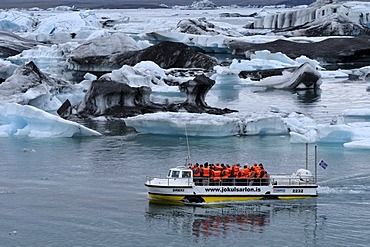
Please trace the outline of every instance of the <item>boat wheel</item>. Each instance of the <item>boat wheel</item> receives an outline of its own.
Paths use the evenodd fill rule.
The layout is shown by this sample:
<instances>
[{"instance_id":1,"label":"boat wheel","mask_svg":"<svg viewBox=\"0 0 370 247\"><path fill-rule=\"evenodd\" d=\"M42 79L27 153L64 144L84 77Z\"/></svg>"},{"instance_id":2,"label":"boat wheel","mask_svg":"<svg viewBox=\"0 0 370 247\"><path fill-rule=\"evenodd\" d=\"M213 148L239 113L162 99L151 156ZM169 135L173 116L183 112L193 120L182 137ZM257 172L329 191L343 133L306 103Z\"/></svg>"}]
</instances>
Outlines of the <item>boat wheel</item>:
<instances>
[{"instance_id":1,"label":"boat wheel","mask_svg":"<svg viewBox=\"0 0 370 247\"><path fill-rule=\"evenodd\" d=\"M183 200L184 202L193 203L201 203L205 202L203 198L200 196L187 196L186 197L185 196Z\"/></svg>"}]
</instances>

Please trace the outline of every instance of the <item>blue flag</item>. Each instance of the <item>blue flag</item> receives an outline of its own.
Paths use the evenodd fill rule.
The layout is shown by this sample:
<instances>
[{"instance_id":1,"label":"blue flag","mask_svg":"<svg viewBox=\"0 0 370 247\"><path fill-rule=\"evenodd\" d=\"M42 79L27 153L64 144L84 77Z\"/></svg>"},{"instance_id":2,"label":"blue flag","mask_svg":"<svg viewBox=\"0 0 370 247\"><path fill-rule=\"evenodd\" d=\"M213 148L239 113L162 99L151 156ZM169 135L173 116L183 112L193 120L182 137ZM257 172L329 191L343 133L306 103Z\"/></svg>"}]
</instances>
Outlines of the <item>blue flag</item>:
<instances>
[{"instance_id":1,"label":"blue flag","mask_svg":"<svg viewBox=\"0 0 370 247\"><path fill-rule=\"evenodd\" d=\"M321 160L319 164L323 169L326 169L328 166L329 165L325 162L323 161L325 160Z\"/></svg>"}]
</instances>

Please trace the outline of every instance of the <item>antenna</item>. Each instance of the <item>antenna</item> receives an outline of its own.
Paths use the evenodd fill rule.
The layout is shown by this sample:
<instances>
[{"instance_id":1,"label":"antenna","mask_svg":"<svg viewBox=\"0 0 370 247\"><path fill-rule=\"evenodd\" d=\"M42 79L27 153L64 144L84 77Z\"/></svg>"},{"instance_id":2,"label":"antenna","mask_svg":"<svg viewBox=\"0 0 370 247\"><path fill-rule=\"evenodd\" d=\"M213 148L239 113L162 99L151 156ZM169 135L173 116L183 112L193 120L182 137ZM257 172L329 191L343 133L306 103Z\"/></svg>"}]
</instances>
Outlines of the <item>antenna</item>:
<instances>
[{"instance_id":1,"label":"antenna","mask_svg":"<svg viewBox=\"0 0 370 247\"><path fill-rule=\"evenodd\" d=\"M190 162L190 150L188 136L186 124L185 125L185 133L187 145L188 155L186 159L186 164L187 166Z\"/></svg>"}]
</instances>

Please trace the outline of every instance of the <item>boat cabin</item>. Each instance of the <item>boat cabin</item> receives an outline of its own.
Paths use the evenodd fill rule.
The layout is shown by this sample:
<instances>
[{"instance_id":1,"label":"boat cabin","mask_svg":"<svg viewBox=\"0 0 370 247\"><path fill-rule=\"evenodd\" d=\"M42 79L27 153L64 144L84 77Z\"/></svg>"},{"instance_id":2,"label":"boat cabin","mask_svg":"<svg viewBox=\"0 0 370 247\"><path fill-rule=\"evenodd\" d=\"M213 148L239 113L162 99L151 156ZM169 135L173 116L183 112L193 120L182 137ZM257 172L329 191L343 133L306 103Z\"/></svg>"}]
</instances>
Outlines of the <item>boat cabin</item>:
<instances>
[{"instance_id":1,"label":"boat cabin","mask_svg":"<svg viewBox=\"0 0 370 247\"><path fill-rule=\"evenodd\" d=\"M187 167L181 166L179 166L175 168L171 168L168 173L167 178L191 178L193 177L193 173L191 169Z\"/></svg>"}]
</instances>

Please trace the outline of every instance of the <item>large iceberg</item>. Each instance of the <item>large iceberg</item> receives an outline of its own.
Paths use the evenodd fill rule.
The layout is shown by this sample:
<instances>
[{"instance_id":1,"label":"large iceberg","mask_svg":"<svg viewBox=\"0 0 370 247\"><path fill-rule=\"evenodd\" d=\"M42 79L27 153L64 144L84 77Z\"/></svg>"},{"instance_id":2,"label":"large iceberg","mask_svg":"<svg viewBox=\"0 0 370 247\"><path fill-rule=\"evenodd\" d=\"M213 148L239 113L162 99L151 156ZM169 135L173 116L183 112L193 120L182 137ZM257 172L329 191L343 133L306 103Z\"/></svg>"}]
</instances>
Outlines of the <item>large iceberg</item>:
<instances>
[{"instance_id":1,"label":"large iceberg","mask_svg":"<svg viewBox=\"0 0 370 247\"><path fill-rule=\"evenodd\" d=\"M235 113L224 115L196 114L165 112L141 115L124 119L126 125L135 128L139 133L148 134L203 136L212 137L240 136L259 135L289 135L291 143L342 143L345 148L353 148L370 149L370 124L367 122L346 123L339 119L337 123L318 124L313 119L298 113L286 113L272 107L272 111L270 112L245 114ZM365 110L361 112L365 114ZM365 116L370 118L368 114Z\"/></svg>"},{"instance_id":2,"label":"large iceberg","mask_svg":"<svg viewBox=\"0 0 370 247\"><path fill-rule=\"evenodd\" d=\"M88 136L101 136L99 132L92 130L74 122L66 120L31 106L24 106L14 103L9 103L11 104L0 105L0 137L35 137L39 138L50 137L65 137Z\"/></svg>"},{"instance_id":3,"label":"large iceberg","mask_svg":"<svg viewBox=\"0 0 370 247\"><path fill-rule=\"evenodd\" d=\"M223 115L199 114L194 114L181 112L177 113L171 112L163 112L161 113L145 114L140 116L130 117L124 120L127 126L134 127L138 132L143 133L173 135L185 135L185 127L189 136L200 136L219 137L243 135L273 135L288 134L290 129L295 128L291 125L297 125L297 122L301 123L303 117L294 114L291 116L285 113L252 113L247 115L235 113ZM289 121L292 116L298 122ZM297 126L295 129L299 129Z\"/></svg>"}]
</instances>

